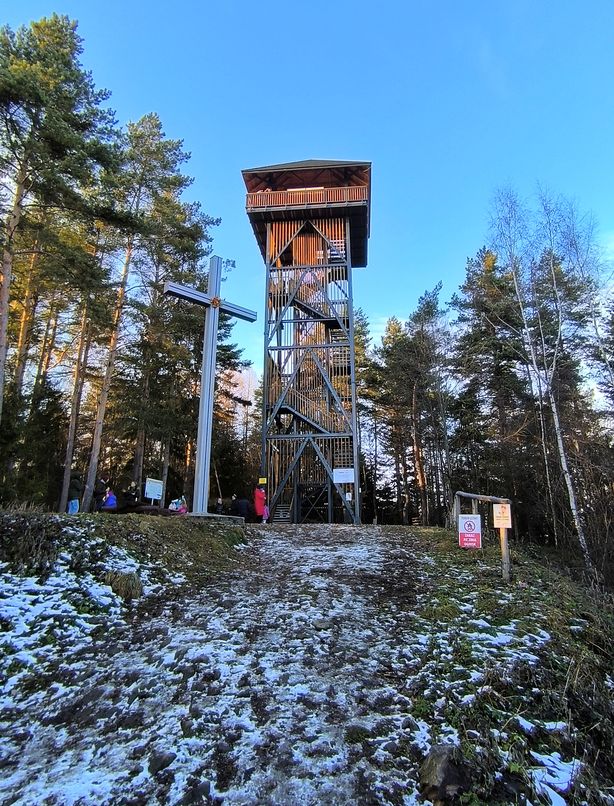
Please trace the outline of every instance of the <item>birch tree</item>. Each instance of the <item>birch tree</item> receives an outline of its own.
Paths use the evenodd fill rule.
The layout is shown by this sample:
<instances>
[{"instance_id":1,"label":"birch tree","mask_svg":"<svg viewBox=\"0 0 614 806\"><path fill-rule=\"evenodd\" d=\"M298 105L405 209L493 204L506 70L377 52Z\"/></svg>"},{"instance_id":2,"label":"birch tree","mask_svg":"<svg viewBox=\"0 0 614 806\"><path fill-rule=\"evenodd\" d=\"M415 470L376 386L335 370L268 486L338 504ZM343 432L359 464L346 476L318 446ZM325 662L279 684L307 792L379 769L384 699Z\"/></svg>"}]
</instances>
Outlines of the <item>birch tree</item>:
<instances>
[{"instance_id":1,"label":"birch tree","mask_svg":"<svg viewBox=\"0 0 614 806\"><path fill-rule=\"evenodd\" d=\"M545 471L548 475L549 493L552 497L552 485L549 475L549 452L551 447L547 435L546 414L550 414L554 436L554 446L567 494L567 500L578 542L587 571L595 572L585 534L585 523L579 506L575 480L568 459L568 453L554 385L559 359L563 351L565 330L571 325L570 310L565 304L561 283L562 276L561 265L554 252L558 228L557 211L546 195L540 193L540 212L532 221L515 194L510 189L498 192L494 203L493 216L494 242L512 279L529 366L529 375L539 407Z\"/></svg>"}]
</instances>

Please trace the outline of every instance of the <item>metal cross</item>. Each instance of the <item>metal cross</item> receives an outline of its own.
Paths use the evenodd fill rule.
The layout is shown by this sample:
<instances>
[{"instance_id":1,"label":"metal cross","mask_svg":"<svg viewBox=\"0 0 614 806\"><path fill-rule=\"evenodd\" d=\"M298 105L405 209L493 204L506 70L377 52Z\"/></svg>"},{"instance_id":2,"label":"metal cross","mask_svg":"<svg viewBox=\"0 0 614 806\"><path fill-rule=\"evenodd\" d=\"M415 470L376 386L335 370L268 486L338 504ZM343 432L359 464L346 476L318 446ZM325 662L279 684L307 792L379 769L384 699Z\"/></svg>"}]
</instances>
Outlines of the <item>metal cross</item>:
<instances>
[{"instance_id":1,"label":"metal cross","mask_svg":"<svg viewBox=\"0 0 614 806\"><path fill-rule=\"evenodd\" d=\"M206 514L208 505L213 405L219 312L222 311L237 318L253 323L258 316L255 312L220 299L222 261L220 257L212 256L209 265L208 291L205 293L191 287L169 282L164 283L163 293L197 304L205 306L205 316L200 396L194 483L193 513Z\"/></svg>"}]
</instances>

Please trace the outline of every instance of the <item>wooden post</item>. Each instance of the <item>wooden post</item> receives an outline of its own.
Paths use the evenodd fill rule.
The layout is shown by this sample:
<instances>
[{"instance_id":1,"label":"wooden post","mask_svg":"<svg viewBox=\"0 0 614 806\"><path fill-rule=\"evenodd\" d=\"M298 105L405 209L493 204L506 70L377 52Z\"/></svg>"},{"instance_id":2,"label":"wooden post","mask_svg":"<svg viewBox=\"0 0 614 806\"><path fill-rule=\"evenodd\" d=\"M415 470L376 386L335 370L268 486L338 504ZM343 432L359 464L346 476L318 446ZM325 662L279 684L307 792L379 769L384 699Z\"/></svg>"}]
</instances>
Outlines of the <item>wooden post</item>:
<instances>
[{"instance_id":1,"label":"wooden post","mask_svg":"<svg viewBox=\"0 0 614 806\"><path fill-rule=\"evenodd\" d=\"M454 496L454 515L457 519L460 512L460 500L462 496L471 500L472 514L477 514L478 510L478 501L492 502L495 506L493 508L493 526L499 529L502 564L502 576L505 582L509 582L511 575L511 564L508 540L508 529L512 528L511 507L512 501L509 499L457 491Z\"/></svg>"},{"instance_id":2,"label":"wooden post","mask_svg":"<svg viewBox=\"0 0 614 806\"><path fill-rule=\"evenodd\" d=\"M510 582L510 557L508 541L507 528L501 526L499 530L500 534L500 541L502 561L502 575L505 582Z\"/></svg>"}]
</instances>

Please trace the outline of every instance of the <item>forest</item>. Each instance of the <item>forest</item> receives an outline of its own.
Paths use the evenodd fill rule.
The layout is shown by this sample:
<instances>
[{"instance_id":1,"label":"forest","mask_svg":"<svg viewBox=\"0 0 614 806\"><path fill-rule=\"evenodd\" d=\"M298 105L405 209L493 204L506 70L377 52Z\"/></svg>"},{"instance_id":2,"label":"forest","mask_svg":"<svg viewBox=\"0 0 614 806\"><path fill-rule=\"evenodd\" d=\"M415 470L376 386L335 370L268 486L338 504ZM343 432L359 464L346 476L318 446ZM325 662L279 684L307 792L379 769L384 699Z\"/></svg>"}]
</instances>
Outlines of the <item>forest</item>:
<instances>
[{"instance_id":1,"label":"forest","mask_svg":"<svg viewBox=\"0 0 614 806\"><path fill-rule=\"evenodd\" d=\"M72 469L78 469L86 484L81 508L90 509L96 477L105 472L119 488L134 481L140 490L147 475L163 480L165 502L184 493L189 500L193 476L202 344L202 309L163 296L166 279L204 289L217 219L184 198L190 185L189 156L180 140L168 139L156 112L121 127L109 106L110 92L99 89L81 61L84 46L74 21L55 15L15 30L5 27L0 32L0 231L2 254L0 301L0 503L4 506L35 505L64 512ZM528 202L509 187L494 192L487 240L466 263L465 281L448 304L441 300L441 283L426 291L404 321L390 317L383 338L376 343L364 312L356 310L356 366L362 458L362 522L450 525L452 498L456 489L511 498L514 504L514 537L557 549L598 579L607 579L614 563L613 506L614 307L609 274L592 217L569 200L542 188ZM236 382L246 363L232 337L232 320L220 318L212 461L212 494L248 493L259 472L260 420L258 399L247 401Z\"/></svg>"}]
</instances>

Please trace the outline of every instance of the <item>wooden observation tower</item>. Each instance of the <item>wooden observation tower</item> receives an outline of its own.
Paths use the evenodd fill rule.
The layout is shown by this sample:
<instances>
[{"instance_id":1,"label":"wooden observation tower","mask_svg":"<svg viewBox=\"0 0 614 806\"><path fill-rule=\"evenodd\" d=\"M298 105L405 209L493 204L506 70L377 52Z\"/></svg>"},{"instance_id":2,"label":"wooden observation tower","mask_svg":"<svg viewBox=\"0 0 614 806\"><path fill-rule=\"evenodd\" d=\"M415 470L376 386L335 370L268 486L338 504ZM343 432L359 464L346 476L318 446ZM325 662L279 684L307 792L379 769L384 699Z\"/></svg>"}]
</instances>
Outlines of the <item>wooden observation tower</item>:
<instances>
[{"instance_id":1,"label":"wooden observation tower","mask_svg":"<svg viewBox=\"0 0 614 806\"><path fill-rule=\"evenodd\" d=\"M352 267L366 267L369 229L371 163L365 162L311 160L243 170L247 193L246 208L266 266L265 362L263 390L263 424L262 471L267 479L269 508L275 521L360 523L359 460L356 401L353 307L352 302Z\"/></svg>"}]
</instances>

